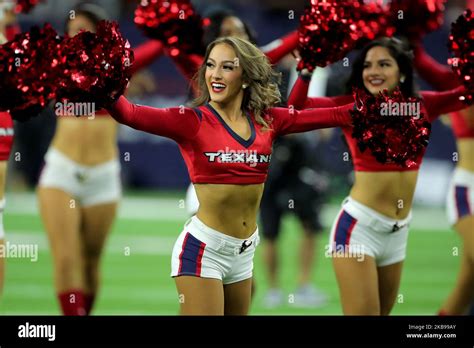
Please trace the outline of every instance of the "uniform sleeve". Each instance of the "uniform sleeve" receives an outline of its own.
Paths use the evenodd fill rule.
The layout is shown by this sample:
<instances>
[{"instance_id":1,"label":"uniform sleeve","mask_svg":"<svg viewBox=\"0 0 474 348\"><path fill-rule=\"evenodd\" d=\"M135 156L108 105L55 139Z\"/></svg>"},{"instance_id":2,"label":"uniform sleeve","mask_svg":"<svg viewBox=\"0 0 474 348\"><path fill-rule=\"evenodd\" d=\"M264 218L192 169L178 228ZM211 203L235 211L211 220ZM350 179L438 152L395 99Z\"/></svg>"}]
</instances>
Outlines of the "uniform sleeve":
<instances>
[{"instance_id":1,"label":"uniform sleeve","mask_svg":"<svg viewBox=\"0 0 474 348\"><path fill-rule=\"evenodd\" d=\"M353 107L353 103L342 106L331 108L305 109L301 111L285 108L274 108L270 109L270 116L271 114L273 128L277 135L284 135L292 133L299 133L323 128L342 127L347 127L352 125L352 118L349 112Z\"/></svg>"},{"instance_id":2,"label":"uniform sleeve","mask_svg":"<svg viewBox=\"0 0 474 348\"><path fill-rule=\"evenodd\" d=\"M153 63L153 61L162 55L164 51L164 46L160 41L156 40L150 40L142 44L133 49L135 59L131 67L131 73L133 74Z\"/></svg>"},{"instance_id":3,"label":"uniform sleeve","mask_svg":"<svg viewBox=\"0 0 474 348\"><path fill-rule=\"evenodd\" d=\"M353 101L353 97L349 95L340 96L332 97L309 97L307 96L310 83L311 79L309 78L300 76L295 83L288 99L288 106L292 106L296 109L299 110L311 108L324 108L342 106L349 104Z\"/></svg>"},{"instance_id":4,"label":"uniform sleeve","mask_svg":"<svg viewBox=\"0 0 474 348\"><path fill-rule=\"evenodd\" d=\"M468 106L458 98L467 93L466 89L462 85L452 90L443 92L437 92L425 91L421 92L421 96L423 97L423 101L428 114L428 119L432 122L440 115L464 109Z\"/></svg>"},{"instance_id":5,"label":"uniform sleeve","mask_svg":"<svg viewBox=\"0 0 474 348\"><path fill-rule=\"evenodd\" d=\"M174 63L180 72L188 81L192 80L195 74L196 74L203 63L204 57L198 54L187 54L181 51L180 54L173 56L169 50L167 53Z\"/></svg>"},{"instance_id":6,"label":"uniform sleeve","mask_svg":"<svg viewBox=\"0 0 474 348\"><path fill-rule=\"evenodd\" d=\"M131 103L122 95L114 104L107 109L112 117L118 122L126 125L138 130L161 136L167 137L179 142L192 139L196 135L199 130L201 122L201 116L198 109L194 109L182 107L164 108L162 109L139 105Z\"/></svg>"},{"instance_id":7,"label":"uniform sleeve","mask_svg":"<svg viewBox=\"0 0 474 348\"><path fill-rule=\"evenodd\" d=\"M421 45L417 45L415 49L415 53L414 66L421 77L438 91L446 91L457 87L462 84L457 77L448 66L441 64L434 59L425 51Z\"/></svg>"},{"instance_id":8,"label":"uniform sleeve","mask_svg":"<svg viewBox=\"0 0 474 348\"><path fill-rule=\"evenodd\" d=\"M298 31L294 31L289 34L279 39L272 42L265 47L272 47L267 50L263 47L262 49L272 65L276 64L284 57L291 52L297 48L298 42Z\"/></svg>"}]
</instances>

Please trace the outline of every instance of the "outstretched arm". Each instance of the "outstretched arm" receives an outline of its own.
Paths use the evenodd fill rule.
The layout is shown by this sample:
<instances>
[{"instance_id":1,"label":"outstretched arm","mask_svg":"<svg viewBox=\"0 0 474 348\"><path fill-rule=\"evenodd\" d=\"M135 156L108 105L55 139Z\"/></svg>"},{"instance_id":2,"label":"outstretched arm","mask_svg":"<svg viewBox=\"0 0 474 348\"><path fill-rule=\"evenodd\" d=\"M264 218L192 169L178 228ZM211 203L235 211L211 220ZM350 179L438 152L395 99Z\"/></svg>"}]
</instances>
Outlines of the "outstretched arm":
<instances>
[{"instance_id":1,"label":"outstretched arm","mask_svg":"<svg viewBox=\"0 0 474 348\"><path fill-rule=\"evenodd\" d=\"M184 52L181 52L177 55L173 56L169 50L168 54L182 75L189 81L191 81L203 63L204 57L198 54L188 54Z\"/></svg>"},{"instance_id":2,"label":"outstretched arm","mask_svg":"<svg viewBox=\"0 0 474 348\"><path fill-rule=\"evenodd\" d=\"M456 88L448 91L440 92L423 91L421 93L428 115L428 119L432 122L440 115L447 113L461 110L466 108L468 106L459 99L462 95L466 94L466 90L462 85Z\"/></svg>"},{"instance_id":3,"label":"outstretched arm","mask_svg":"<svg viewBox=\"0 0 474 348\"><path fill-rule=\"evenodd\" d=\"M272 65L276 64L283 58L288 54L297 48L298 42L298 31L293 31L285 36L270 43L266 46L262 47L262 50L268 58Z\"/></svg>"},{"instance_id":4,"label":"outstretched arm","mask_svg":"<svg viewBox=\"0 0 474 348\"><path fill-rule=\"evenodd\" d=\"M419 43L414 50L415 55L414 60L414 66L421 77L438 91L444 91L456 88L461 84L457 77L448 66L439 63L429 55L427 53Z\"/></svg>"},{"instance_id":5,"label":"outstretched arm","mask_svg":"<svg viewBox=\"0 0 474 348\"><path fill-rule=\"evenodd\" d=\"M308 97L308 91L311 80L311 76L304 75L300 74L300 75L295 83L288 99L288 106L299 110L311 108L324 108L341 106L346 105L354 101L351 95L338 96L334 97Z\"/></svg>"},{"instance_id":6,"label":"outstretched arm","mask_svg":"<svg viewBox=\"0 0 474 348\"><path fill-rule=\"evenodd\" d=\"M191 139L197 134L201 123L200 114L200 110L183 107L164 108L162 109L139 105L131 103L122 95L114 104L107 109L112 117L118 122L139 130L158 135L170 138L178 142Z\"/></svg>"},{"instance_id":7,"label":"outstretched arm","mask_svg":"<svg viewBox=\"0 0 474 348\"><path fill-rule=\"evenodd\" d=\"M131 74L136 74L135 73L153 63L153 61L162 55L164 51L164 46L160 41L156 40L148 40L148 41L140 45L133 49L135 59L130 69Z\"/></svg>"},{"instance_id":8,"label":"outstretched arm","mask_svg":"<svg viewBox=\"0 0 474 348\"><path fill-rule=\"evenodd\" d=\"M270 113L272 120L273 128L278 135L283 135L293 133L299 133L323 128L342 127L347 127L352 125L352 118L349 112L353 107L353 103L342 106L329 108L308 109L300 111L286 108L274 108L270 109Z\"/></svg>"}]
</instances>

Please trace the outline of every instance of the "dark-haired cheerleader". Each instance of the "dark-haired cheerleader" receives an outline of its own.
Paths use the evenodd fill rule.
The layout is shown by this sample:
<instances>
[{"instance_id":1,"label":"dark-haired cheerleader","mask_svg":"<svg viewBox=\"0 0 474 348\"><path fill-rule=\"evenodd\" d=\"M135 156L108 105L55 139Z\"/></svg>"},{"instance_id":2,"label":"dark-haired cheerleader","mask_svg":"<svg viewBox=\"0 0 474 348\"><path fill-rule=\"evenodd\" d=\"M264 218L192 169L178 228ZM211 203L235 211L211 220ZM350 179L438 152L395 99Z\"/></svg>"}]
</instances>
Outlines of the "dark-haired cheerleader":
<instances>
[{"instance_id":1,"label":"dark-haired cheerleader","mask_svg":"<svg viewBox=\"0 0 474 348\"><path fill-rule=\"evenodd\" d=\"M330 236L329 247L339 287L343 311L346 315L389 315L393 306L398 292L403 262L405 258L412 203L418 172L422 159L424 150L417 153L416 158L410 163L399 164L395 162L381 163L368 150L362 151L353 135L354 127L341 128L349 145L355 172L355 181L349 196L344 201L340 212L334 223ZM349 87L356 87L370 95L376 96L386 88L390 94L398 86L404 98L416 96L413 84L413 70L410 52L405 49L399 40L383 38L368 44L361 52L354 62ZM457 99L464 92L462 87L452 91L440 93L434 92L421 92L422 100L416 102L409 108L394 110L392 105L386 105L385 117L422 117L430 123L441 113L463 109L465 105ZM291 93L288 103L298 109L335 106L347 102L349 97L325 98L307 98L308 80L300 77ZM362 109L371 107L364 104L366 100L361 100L356 103ZM400 142L421 141L401 137ZM390 137L388 141L395 142Z\"/></svg>"}]
</instances>

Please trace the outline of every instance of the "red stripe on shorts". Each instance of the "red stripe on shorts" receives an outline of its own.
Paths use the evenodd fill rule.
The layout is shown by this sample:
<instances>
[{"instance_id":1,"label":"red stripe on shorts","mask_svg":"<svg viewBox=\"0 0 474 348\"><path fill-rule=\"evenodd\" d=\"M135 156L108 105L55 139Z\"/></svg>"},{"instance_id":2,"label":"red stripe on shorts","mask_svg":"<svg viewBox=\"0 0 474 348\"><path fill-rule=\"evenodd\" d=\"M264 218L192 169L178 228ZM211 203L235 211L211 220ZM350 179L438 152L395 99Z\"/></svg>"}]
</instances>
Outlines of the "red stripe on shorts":
<instances>
[{"instance_id":1,"label":"red stripe on shorts","mask_svg":"<svg viewBox=\"0 0 474 348\"><path fill-rule=\"evenodd\" d=\"M200 277L201 273L202 263L202 259L204 251L206 244L202 242L201 242L198 256L197 260L196 275Z\"/></svg>"}]
</instances>

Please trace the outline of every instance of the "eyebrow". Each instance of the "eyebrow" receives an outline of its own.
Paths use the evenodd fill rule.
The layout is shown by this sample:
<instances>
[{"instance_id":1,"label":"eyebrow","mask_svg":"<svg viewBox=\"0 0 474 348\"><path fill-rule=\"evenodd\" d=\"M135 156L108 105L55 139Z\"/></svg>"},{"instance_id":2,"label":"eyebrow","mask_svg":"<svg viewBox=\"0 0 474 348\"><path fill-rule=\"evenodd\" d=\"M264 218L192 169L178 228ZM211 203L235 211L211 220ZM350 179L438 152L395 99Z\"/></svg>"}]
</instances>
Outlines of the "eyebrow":
<instances>
[{"instance_id":1,"label":"eyebrow","mask_svg":"<svg viewBox=\"0 0 474 348\"><path fill-rule=\"evenodd\" d=\"M230 63L235 64L235 61L233 60L224 60L226 61L222 61L222 63ZM210 60L214 62L216 61L214 59L209 57L208 60Z\"/></svg>"}]
</instances>

